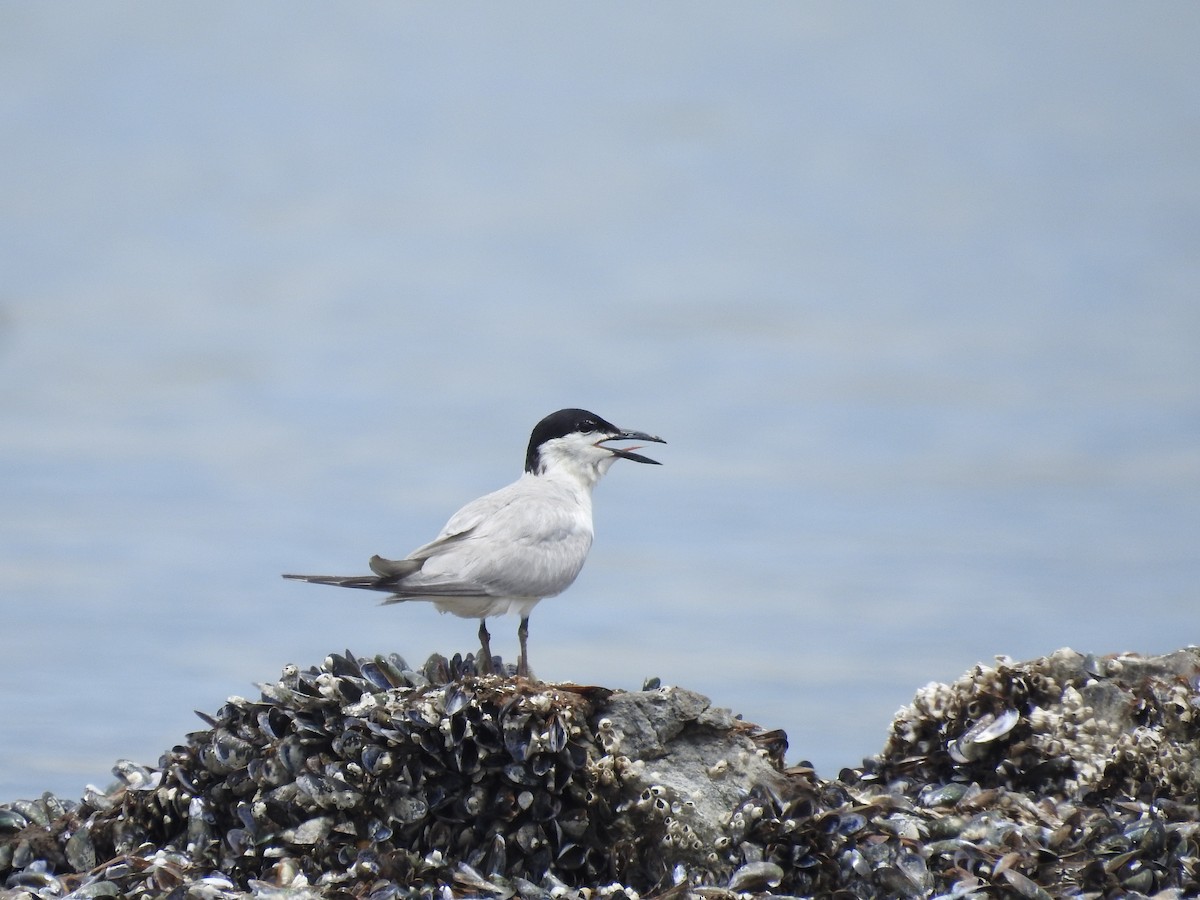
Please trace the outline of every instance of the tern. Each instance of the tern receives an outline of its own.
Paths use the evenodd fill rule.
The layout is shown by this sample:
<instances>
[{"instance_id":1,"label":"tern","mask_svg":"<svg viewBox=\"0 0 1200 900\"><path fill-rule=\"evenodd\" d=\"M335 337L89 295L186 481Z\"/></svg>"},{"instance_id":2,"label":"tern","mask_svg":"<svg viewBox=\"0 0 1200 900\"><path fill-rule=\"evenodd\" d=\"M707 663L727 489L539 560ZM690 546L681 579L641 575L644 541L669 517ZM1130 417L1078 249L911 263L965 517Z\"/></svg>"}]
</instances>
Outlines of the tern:
<instances>
[{"instance_id":1,"label":"tern","mask_svg":"<svg viewBox=\"0 0 1200 900\"><path fill-rule=\"evenodd\" d=\"M416 600L431 602L441 612L481 620L478 633L484 672L493 670L487 618L515 612L520 616L518 675L529 677L527 642L530 611L543 599L558 595L573 583L586 561L593 539L592 490L618 458L656 466L661 463L635 452L642 447L607 447L608 442L629 440L666 443L662 438L643 432L623 429L584 409L562 409L543 418L532 431L527 450L524 473L513 483L468 503L455 513L434 539L401 559L387 559L377 555L368 560L372 575L337 576L285 574L283 578L390 593L384 605Z\"/></svg>"}]
</instances>

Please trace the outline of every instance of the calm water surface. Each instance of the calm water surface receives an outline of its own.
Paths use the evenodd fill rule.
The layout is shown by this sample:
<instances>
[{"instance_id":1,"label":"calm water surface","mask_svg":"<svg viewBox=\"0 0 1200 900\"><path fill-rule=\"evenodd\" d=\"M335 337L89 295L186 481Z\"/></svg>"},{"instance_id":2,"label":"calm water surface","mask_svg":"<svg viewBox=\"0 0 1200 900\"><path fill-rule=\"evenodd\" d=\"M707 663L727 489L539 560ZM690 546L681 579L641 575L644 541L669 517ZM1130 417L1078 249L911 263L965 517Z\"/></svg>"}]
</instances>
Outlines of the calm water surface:
<instances>
[{"instance_id":1,"label":"calm water surface","mask_svg":"<svg viewBox=\"0 0 1200 900\"><path fill-rule=\"evenodd\" d=\"M0 272L0 657L0 800L107 783L116 758L153 762L230 696L333 651L400 652L411 661L473 647L473 623L278 579L281 571L360 572L371 553L400 554L427 540L461 503L518 475L530 426L553 408L578 405L667 438L662 468L618 465L597 490L597 543L577 585L534 612L530 653L540 677L636 688L650 675L697 690L757 722L789 731L792 759L810 758L826 776L880 748L892 713L928 680L948 680L1000 653L1024 659L1056 650L1164 652L1196 641L1200 589L1200 119L1200 12L1192 5L1053 7L690 5L478 7L284 4L130 5L102 2L71 10L13 4L0 9ZM497 651L515 656L515 620L493 625Z\"/></svg>"}]
</instances>

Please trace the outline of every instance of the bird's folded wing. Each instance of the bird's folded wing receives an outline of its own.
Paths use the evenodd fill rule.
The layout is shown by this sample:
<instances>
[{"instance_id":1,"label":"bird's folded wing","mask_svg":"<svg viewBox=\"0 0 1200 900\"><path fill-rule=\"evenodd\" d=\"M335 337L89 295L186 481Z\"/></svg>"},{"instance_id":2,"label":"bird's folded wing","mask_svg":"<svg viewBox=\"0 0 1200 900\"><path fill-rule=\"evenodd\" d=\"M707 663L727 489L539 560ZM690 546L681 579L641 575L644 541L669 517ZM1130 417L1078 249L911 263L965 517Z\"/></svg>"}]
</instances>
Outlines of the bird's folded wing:
<instances>
[{"instance_id":1,"label":"bird's folded wing","mask_svg":"<svg viewBox=\"0 0 1200 900\"><path fill-rule=\"evenodd\" d=\"M413 551L403 562L411 561L422 563L433 556L443 552L448 548L472 536L478 526L477 522L470 527L454 532L443 531L437 538Z\"/></svg>"},{"instance_id":2,"label":"bird's folded wing","mask_svg":"<svg viewBox=\"0 0 1200 900\"><path fill-rule=\"evenodd\" d=\"M456 581L425 583L411 588L401 587L392 588L393 596L381 601L385 604L397 603L415 599L429 599L459 597L464 598L494 598L496 594L475 583Z\"/></svg>"},{"instance_id":3,"label":"bird's folded wing","mask_svg":"<svg viewBox=\"0 0 1200 900\"><path fill-rule=\"evenodd\" d=\"M476 535L483 525L493 518L502 510L513 502L515 498L510 486L480 497L464 506L452 516L435 539L408 554L408 559L427 559L442 552L447 548L459 542Z\"/></svg>"}]
</instances>

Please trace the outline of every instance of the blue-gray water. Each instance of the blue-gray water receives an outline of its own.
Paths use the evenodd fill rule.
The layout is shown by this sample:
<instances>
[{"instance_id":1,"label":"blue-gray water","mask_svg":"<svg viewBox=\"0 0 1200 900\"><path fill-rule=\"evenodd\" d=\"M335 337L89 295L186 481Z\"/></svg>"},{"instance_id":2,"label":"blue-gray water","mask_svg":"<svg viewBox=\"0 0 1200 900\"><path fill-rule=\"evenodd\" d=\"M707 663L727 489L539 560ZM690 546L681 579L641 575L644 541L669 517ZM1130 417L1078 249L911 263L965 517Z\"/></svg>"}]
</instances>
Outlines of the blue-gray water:
<instances>
[{"instance_id":1,"label":"blue-gray water","mask_svg":"<svg viewBox=\"0 0 1200 900\"><path fill-rule=\"evenodd\" d=\"M1200 13L1195 4L520 4L100 3L0 6L0 800L108 783L115 758L153 762L228 697L334 650L399 651L409 659L473 648L475 625L420 606L379 608L367 596L281 581L281 571L358 573L371 553L401 554L430 537L458 505L517 476L530 426L548 411L573 404L668 438L661 469L619 463L597 490L597 544L577 585L534 612L530 652L541 677L635 688L649 675L696 689L791 738L791 754L829 774L880 748L891 714L928 680L947 680L1000 653L1029 658L1065 645L1096 652L1160 652L1200 640ZM494 625L496 650L513 656L515 620Z\"/></svg>"}]
</instances>

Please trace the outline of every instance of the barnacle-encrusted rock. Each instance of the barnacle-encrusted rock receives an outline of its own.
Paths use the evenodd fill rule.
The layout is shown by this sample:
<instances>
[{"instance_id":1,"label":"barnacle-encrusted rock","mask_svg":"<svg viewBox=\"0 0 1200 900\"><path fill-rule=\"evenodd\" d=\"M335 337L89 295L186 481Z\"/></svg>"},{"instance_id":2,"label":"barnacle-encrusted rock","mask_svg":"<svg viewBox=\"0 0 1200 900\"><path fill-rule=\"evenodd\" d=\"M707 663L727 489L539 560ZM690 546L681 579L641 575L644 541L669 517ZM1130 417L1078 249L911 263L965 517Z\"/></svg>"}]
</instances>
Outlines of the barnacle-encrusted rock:
<instances>
[{"instance_id":1,"label":"barnacle-encrusted rock","mask_svg":"<svg viewBox=\"0 0 1200 900\"><path fill-rule=\"evenodd\" d=\"M0 806L0 895L7 897L344 897L487 897L528 900L658 894L716 900L737 894L869 897L996 896L1185 896L1200 892L1200 650L1193 648L1162 657L1091 657L1064 650L1040 660L977 667L952 685L929 685L898 713L882 755L824 782L806 766L784 767L786 737L741 721L693 692L669 687L630 692L474 674L472 659L434 657L418 672L396 657L365 659L338 653L306 672L291 666L255 700L233 698L154 767L118 762L114 788L89 791L77 804L45 796Z\"/></svg>"},{"instance_id":2,"label":"barnacle-encrusted rock","mask_svg":"<svg viewBox=\"0 0 1200 900\"><path fill-rule=\"evenodd\" d=\"M1096 798L1115 796L1195 798L1200 786L1200 760L1196 743L1200 733L1200 707L1197 703L1197 678L1200 674L1200 649L1192 648L1149 659L1132 654L1097 657L1065 649L1023 664L1001 657L995 667L979 665L952 685L930 684L918 692L912 705L898 712L881 760L902 762L911 772L916 765L923 780L968 778L984 787L1018 788L1034 793Z\"/></svg>"},{"instance_id":3,"label":"barnacle-encrusted rock","mask_svg":"<svg viewBox=\"0 0 1200 900\"><path fill-rule=\"evenodd\" d=\"M850 777L859 779L858 795L890 796L912 806L904 813L937 889L1006 886L1018 896L1195 896L1200 889L1200 649L1194 647L1152 658L1128 654L1098 657L1065 650L1022 664L1001 656L994 667L979 665L952 685L931 684L920 690L911 705L898 712L882 755Z\"/></svg>"}]
</instances>

